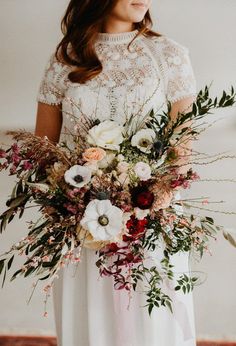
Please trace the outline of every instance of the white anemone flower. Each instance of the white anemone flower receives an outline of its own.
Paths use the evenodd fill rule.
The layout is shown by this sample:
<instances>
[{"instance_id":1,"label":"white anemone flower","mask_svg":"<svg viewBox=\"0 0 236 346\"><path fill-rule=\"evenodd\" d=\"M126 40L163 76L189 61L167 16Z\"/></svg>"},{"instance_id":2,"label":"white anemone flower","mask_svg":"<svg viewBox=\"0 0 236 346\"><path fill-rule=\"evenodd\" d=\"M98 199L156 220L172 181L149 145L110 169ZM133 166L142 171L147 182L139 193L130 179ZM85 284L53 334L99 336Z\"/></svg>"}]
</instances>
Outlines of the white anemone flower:
<instances>
[{"instance_id":1,"label":"white anemone flower","mask_svg":"<svg viewBox=\"0 0 236 346\"><path fill-rule=\"evenodd\" d=\"M119 150L119 146L122 142L124 138L122 133L123 127L114 121L108 120L106 120L91 128L88 132L88 138L87 136L88 143L107 149L112 150Z\"/></svg>"},{"instance_id":2,"label":"white anemone flower","mask_svg":"<svg viewBox=\"0 0 236 346\"><path fill-rule=\"evenodd\" d=\"M131 145L136 147L141 151L145 153L150 153L152 147L156 137L155 131L151 129L141 129L132 137L131 141Z\"/></svg>"},{"instance_id":3,"label":"white anemone flower","mask_svg":"<svg viewBox=\"0 0 236 346\"><path fill-rule=\"evenodd\" d=\"M119 208L111 204L110 200L100 200L97 199L90 201L85 210L84 216L80 222L81 226L89 231L95 241L115 241L120 233L122 232L123 215L123 211Z\"/></svg>"},{"instance_id":4,"label":"white anemone flower","mask_svg":"<svg viewBox=\"0 0 236 346\"><path fill-rule=\"evenodd\" d=\"M69 184L75 187L80 188L90 182L91 178L91 168L87 167L88 166L75 165L65 172L64 177L65 181Z\"/></svg>"}]
</instances>

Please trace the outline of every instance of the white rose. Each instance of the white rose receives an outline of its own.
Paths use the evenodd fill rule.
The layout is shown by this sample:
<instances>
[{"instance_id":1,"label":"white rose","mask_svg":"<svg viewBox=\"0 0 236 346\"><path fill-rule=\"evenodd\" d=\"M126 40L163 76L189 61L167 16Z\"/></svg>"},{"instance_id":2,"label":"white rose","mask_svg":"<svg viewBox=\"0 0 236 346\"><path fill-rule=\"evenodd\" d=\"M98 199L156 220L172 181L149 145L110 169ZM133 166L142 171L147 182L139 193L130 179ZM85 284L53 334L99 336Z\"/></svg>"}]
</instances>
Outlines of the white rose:
<instances>
[{"instance_id":1,"label":"white rose","mask_svg":"<svg viewBox=\"0 0 236 346\"><path fill-rule=\"evenodd\" d=\"M150 152L156 137L155 131L151 129L144 129L140 130L133 136L131 140L131 144L132 146L136 146L139 150L145 153L149 153Z\"/></svg>"},{"instance_id":2,"label":"white rose","mask_svg":"<svg viewBox=\"0 0 236 346\"><path fill-rule=\"evenodd\" d=\"M122 133L123 127L117 123L113 121L109 120L106 120L97 125L96 125L88 131L88 135L87 139L90 144L99 146L100 147L107 149L114 150L119 150L119 144L121 144L123 140L123 136Z\"/></svg>"},{"instance_id":3,"label":"white rose","mask_svg":"<svg viewBox=\"0 0 236 346\"><path fill-rule=\"evenodd\" d=\"M137 163L136 163L134 167L134 171L136 175L137 175L140 180L145 181L151 178L151 169L149 165L146 163L141 161Z\"/></svg>"}]
</instances>

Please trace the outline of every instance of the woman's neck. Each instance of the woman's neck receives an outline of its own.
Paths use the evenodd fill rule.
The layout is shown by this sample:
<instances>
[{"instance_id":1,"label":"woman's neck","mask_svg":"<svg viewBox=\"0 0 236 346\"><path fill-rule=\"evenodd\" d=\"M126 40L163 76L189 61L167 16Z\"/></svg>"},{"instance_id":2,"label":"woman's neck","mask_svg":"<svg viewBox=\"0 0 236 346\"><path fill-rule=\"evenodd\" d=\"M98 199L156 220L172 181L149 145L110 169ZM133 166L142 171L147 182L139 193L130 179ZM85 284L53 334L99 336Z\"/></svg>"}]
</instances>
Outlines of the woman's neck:
<instances>
[{"instance_id":1,"label":"woman's neck","mask_svg":"<svg viewBox=\"0 0 236 346\"><path fill-rule=\"evenodd\" d=\"M129 32L135 30L134 23L127 22L123 22L115 20L109 19L110 20L105 23L104 24L102 28L102 32L107 33L116 33Z\"/></svg>"}]
</instances>

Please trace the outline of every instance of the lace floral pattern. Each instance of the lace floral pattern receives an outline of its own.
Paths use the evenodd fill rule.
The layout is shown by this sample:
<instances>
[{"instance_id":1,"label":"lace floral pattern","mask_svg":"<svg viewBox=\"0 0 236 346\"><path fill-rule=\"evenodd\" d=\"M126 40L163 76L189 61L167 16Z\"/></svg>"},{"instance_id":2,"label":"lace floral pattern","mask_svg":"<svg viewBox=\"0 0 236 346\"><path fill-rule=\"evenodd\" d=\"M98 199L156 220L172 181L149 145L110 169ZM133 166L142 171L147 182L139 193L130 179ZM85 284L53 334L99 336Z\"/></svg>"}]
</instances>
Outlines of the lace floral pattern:
<instances>
[{"instance_id":1,"label":"lace floral pattern","mask_svg":"<svg viewBox=\"0 0 236 346\"><path fill-rule=\"evenodd\" d=\"M154 51L156 52L163 75L165 84L166 96L168 100L172 103L189 96L196 96L197 87L196 86L196 81L191 62L188 48L178 43L172 39L163 36L163 37L154 38L153 41L155 45Z\"/></svg>"},{"instance_id":2,"label":"lace floral pattern","mask_svg":"<svg viewBox=\"0 0 236 346\"><path fill-rule=\"evenodd\" d=\"M158 111L167 100L174 102L182 98L196 94L196 83L190 60L188 49L171 39L164 36L158 37L150 37L138 36L132 43L128 51L127 44L136 36L137 30L130 32L114 34L104 33L99 33L98 39L95 44L95 50L103 65L103 71L98 75L84 84L72 83L67 78L72 67L61 64L52 54L47 65L40 86L37 100L49 104L58 104L62 103L65 117L66 126L71 127L84 114L104 120L108 118L124 123L131 114L136 113L144 116L152 107ZM68 116L73 113L73 117Z\"/></svg>"},{"instance_id":3,"label":"lace floral pattern","mask_svg":"<svg viewBox=\"0 0 236 346\"><path fill-rule=\"evenodd\" d=\"M54 52L50 57L46 65L43 76L39 88L37 99L38 102L46 103L52 105L57 105L62 103L65 92L68 86L69 81L67 77L70 70L69 67L57 61Z\"/></svg>"}]
</instances>

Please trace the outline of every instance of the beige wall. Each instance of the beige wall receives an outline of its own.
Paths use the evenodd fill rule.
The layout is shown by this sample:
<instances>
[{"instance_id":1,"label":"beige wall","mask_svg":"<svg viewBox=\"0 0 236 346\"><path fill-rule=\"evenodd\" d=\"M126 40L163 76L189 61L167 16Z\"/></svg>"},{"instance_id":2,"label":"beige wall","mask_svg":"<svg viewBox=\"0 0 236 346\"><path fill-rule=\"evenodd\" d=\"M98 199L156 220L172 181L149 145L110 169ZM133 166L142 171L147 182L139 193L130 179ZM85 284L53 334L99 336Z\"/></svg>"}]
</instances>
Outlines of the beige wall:
<instances>
[{"instance_id":1,"label":"beige wall","mask_svg":"<svg viewBox=\"0 0 236 346\"><path fill-rule=\"evenodd\" d=\"M34 127L36 105L35 100L41 75L47 59L60 37L59 22L67 1L63 0L20 0L0 0L0 40L1 44L0 67L0 129L15 128L30 128ZM189 48L199 88L214 81L212 89L215 93L233 84L236 86L236 47L235 43L236 31L236 0L178 0L153 0L153 13L155 28L175 39ZM206 273L207 279L205 283L195 289L195 300L196 322L198 335L214 338L236 339L236 301L235 297L236 287L236 252L220 236L218 242L212 242L212 256L206 255L201 263L192 265L194 269ZM53 308L49 303L49 318L43 318L43 295L37 290L30 305L25 305L31 291L32 280L19 280L12 284L8 284L0 293L0 332L4 331L8 332L54 334ZM229 111L217 113L213 118L225 118L202 136L197 146L199 150L211 153L235 149L235 135L236 131L235 108ZM235 184L200 184L196 183L191 191L190 196L210 195L215 199L223 199L228 201L226 209L235 209ZM227 161L198 169L203 177L235 177L236 161ZM24 221L33 217L29 212L22 222L15 221L1 237L1 252L7 249L13 241L20 239L24 234ZM1 175L0 182L0 210L3 210L3 201L10 192L12 178ZM227 217L216 214L216 220L228 227L235 224L235 217ZM0 142L7 140L1 136Z\"/></svg>"}]
</instances>

